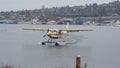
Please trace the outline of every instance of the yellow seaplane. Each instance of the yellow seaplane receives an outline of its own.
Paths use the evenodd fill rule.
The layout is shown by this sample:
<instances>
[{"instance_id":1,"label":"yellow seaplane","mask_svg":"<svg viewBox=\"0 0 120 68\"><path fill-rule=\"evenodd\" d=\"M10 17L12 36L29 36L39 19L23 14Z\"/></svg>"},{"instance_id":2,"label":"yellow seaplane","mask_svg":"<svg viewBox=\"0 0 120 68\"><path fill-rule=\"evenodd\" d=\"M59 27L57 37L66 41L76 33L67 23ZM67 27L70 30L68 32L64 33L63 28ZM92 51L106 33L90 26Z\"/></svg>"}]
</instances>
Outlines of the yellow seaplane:
<instances>
[{"instance_id":1,"label":"yellow seaplane","mask_svg":"<svg viewBox=\"0 0 120 68\"><path fill-rule=\"evenodd\" d=\"M69 24L67 24L65 29L56 29L42 28L23 28L23 30L35 30L42 31L46 31L48 32L44 35L42 36L45 37L47 36L48 38L48 40L41 43L43 45L47 44L45 43L50 43L51 44L52 42L55 46L60 45L64 45L63 41L62 43L58 41L54 41L57 39L63 39L64 37L69 36L69 33L72 32L86 31L91 31L94 29L90 28L69 28Z\"/></svg>"}]
</instances>

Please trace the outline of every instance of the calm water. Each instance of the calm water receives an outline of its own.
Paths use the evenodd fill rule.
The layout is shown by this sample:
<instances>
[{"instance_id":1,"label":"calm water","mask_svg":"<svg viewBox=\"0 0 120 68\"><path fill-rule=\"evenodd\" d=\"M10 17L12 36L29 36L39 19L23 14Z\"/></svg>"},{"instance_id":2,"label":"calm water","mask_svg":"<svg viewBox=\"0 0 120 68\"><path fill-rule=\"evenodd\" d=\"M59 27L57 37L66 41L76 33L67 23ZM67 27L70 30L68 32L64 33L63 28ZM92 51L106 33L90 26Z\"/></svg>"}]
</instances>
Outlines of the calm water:
<instances>
[{"instance_id":1,"label":"calm water","mask_svg":"<svg viewBox=\"0 0 120 68\"><path fill-rule=\"evenodd\" d=\"M41 45L41 41L47 40L42 36L46 33L45 32L35 31L26 31L21 29L24 27L39 27L60 28L64 28L65 26L66 25L59 26L61 25L19 25L1 24L0 27L0 65L9 64L13 65L17 68L20 66L22 68L75 68L75 59L77 55L80 55L82 60L82 64L86 63L88 64L88 68L119 68L120 66L120 27L106 26L91 26L94 30L95 31L87 32L82 32L74 33L70 33L70 36L65 40L69 43L63 46L57 47L43 46ZM78 26L72 25L69 27L89 27L87 26Z\"/></svg>"}]
</instances>

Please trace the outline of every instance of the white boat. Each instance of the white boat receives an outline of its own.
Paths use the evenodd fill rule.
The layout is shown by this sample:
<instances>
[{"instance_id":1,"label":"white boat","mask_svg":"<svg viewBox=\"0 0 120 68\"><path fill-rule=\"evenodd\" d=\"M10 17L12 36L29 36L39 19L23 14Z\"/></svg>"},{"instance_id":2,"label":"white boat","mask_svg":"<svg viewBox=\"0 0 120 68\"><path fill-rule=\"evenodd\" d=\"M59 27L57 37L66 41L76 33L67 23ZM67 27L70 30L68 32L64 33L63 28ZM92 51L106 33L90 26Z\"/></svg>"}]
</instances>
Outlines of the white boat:
<instances>
[{"instance_id":1,"label":"white boat","mask_svg":"<svg viewBox=\"0 0 120 68\"><path fill-rule=\"evenodd\" d=\"M115 26L120 27L120 21L118 19L115 23Z\"/></svg>"}]
</instances>

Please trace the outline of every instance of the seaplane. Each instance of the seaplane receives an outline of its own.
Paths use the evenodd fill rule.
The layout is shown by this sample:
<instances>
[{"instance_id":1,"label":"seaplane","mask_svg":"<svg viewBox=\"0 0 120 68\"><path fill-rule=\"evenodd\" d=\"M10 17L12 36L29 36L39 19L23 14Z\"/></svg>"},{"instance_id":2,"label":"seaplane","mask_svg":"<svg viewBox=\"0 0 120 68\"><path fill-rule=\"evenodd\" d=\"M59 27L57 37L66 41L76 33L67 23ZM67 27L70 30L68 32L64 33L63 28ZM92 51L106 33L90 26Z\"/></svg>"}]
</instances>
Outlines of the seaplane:
<instances>
[{"instance_id":1,"label":"seaplane","mask_svg":"<svg viewBox=\"0 0 120 68\"><path fill-rule=\"evenodd\" d=\"M48 32L44 35L42 36L45 37L46 37L47 35L48 39L49 40L41 42L42 45L51 44L56 46L61 45L67 44L66 43L64 39L65 37L69 36L69 33L72 32L86 31L93 31L93 29L91 28L69 28L69 23L67 23L66 28L62 29L57 29L43 28L29 28L27 27L22 29L25 30L33 30L44 31ZM58 39L62 39L62 41L58 41Z\"/></svg>"}]
</instances>

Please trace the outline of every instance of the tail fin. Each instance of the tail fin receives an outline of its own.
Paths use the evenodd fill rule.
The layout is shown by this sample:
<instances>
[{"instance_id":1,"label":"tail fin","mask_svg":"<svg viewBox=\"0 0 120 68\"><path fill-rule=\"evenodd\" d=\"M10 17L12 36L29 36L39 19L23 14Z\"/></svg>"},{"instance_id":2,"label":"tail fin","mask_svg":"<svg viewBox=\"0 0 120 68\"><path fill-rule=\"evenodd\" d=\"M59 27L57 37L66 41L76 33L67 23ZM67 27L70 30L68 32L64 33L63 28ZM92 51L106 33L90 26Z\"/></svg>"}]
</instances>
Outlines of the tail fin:
<instances>
[{"instance_id":1,"label":"tail fin","mask_svg":"<svg viewBox=\"0 0 120 68\"><path fill-rule=\"evenodd\" d=\"M70 28L69 27L69 22L67 22L66 29Z\"/></svg>"}]
</instances>

